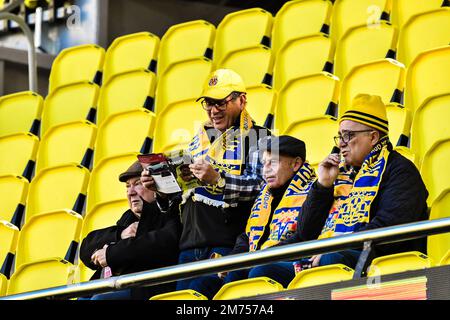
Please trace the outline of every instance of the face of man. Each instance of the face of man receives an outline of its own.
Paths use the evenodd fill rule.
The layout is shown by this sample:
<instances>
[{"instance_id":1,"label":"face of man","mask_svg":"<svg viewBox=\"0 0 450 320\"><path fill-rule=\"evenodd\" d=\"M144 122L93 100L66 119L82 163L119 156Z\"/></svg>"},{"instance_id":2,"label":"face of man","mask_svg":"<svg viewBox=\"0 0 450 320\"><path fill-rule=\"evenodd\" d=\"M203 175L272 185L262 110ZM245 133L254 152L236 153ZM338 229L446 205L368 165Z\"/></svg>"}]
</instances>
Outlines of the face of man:
<instances>
[{"instance_id":1,"label":"face of man","mask_svg":"<svg viewBox=\"0 0 450 320\"><path fill-rule=\"evenodd\" d=\"M364 160L376 144L380 137L379 132L372 128L363 124L349 120L345 120L340 123L339 134L342 137L339 143L339 147L347 165L356 166L361 166Z\"/></svg>"},{"instance_id":2,"label":"face of man","mask_svg":"<svg viewBox=\"0 0 450 320\"><path fill-rule=\"evenodd\" d=\"M127 180L126 183L127 191L127 195L129 206L133 213L134 213L139 219L143 209L143 199L148 202L154 201L155 197L154 192L144 187L141 182L140 177L134 177Z\"/></svg>"},{"instance_id":3,"label":"face of man","mask_svg":"<svg viewBox=\"0 0 450 320\"><path fill-rule=\"evenodd\" d=\"M263 157L263 176L270 189L276 189L281 187L289 181L299 169L303 164L302 158L296 157L297 158L281 155L276 155L264 150Z\"/></svg>"},{"instance_id":4,"label":"face of man","mask_svg":"<svg viewBox=\"0 0 450 320\"><path fill-rule=\"evenodd\" d=\"M223 132L231 127L235 123L241 112L245 106L246 102L246 96L242 94L236 98L233 98L233 95L228 96L228 97L221 101L216 101L221 107L214 106L208 111L206 111L210 120L216 130Z\"/></svg>"}]
</instances>

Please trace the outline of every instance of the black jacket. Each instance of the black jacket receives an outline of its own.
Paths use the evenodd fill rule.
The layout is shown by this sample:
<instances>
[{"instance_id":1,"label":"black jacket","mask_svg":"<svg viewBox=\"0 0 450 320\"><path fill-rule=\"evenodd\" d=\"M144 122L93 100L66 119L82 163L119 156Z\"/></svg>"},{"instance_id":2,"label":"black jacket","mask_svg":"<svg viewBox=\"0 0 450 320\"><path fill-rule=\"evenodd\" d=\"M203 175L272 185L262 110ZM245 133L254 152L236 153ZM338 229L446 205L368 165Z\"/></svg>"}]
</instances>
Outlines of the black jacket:
<instances>
[{"instance_id":1,"label":"black jacket","mask_svg":"<svg viewBox=\"0 0 450 320\"><path fill-rule=\"evenodd\" d=\"M80 258L86 266L96 271L91 279L99 279L101 272L101 268L91 262L91 256L97 250L108 244L106 251L106 260L114 275L120 275L169 266L177 264L179 239L181 231L181 226L177 209L178 204L173 205L174 210L169 210L166 214L161 212L156 202L148 203L144 201L143 211L139 220L130 209L126 211L114 226L90 232L82 242L80 249ZM146 298L151 295L166 291L174 290L173 285L148 286L146 290L137 287L132 294L137 298ZM133 223L139 221L135 237L124 239L120 237L123 230Z\"/></svg>"},{"instance_id":2,"label":"black jacket","mask_svg":"<svg viewBox=\"0 0 450 320\"><path fill-rule=\"evenodd\" d=\"M427 202L428 192L415 165L396 151L390 151L385 171L380 184L378 193L371 206L369 222L356 231L362 231L419 221L428 219ZM319 185L316 181L313 185L302 208L302 212L298 218L297 232L281 244L286 244L317 239L320 234L332 205L334 188L325 188ZM408 251L418 251L426 253L426 237L418 239L383 245L376 247L374 257Z\"/></svg>"}]
</instances>

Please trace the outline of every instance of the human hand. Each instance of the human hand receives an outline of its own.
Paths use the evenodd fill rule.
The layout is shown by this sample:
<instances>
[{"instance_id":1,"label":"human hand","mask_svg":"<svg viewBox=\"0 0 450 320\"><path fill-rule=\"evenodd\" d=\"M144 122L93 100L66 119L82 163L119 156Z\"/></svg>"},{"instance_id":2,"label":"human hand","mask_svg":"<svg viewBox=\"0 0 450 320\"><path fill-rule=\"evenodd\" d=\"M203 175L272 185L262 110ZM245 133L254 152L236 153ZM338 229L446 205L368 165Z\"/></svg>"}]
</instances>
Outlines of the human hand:
<instances>
[{"instance_id":1,"label":"human hand","mask_svg":"<svg viewBox=\"0 0 450 320\"><path fill-rule=\"evenodd\" d=\"M200 161L197 161L193 164L189 165L189 167L191 171L194 175L197 178L201 181L207 184L213 185L217 183L220 177L220 174L216 171L214 169L209 163L202 160L198 160Z\"/></svg>"},{"instance_id":2,"label":"human hand","mask_svg":"<svg viewBox=\"0 0 450 320\"><path fill-rule=\"evenodd\" d=\"M318 267L320 262L321 257L322 255L320 254L318 255L312 256L310 260L311 262L312 260L311 266L314 267Z\"/></svg>"},{"instance_id":3,"label":"human hand","mask_svg":"<svg viewBox=\"0 0 450 320\"><path fill-rule=\"evenodd\" d=\"M216 274L218 275L217 276L221 279L223 279L227 276L228 272L220 272Z\"/></svg>"},{"instance_id":4,"label":"human hand","mask_svg":"<svg viewBox=\"0 0 450 320\"><path fill-rule=\"evenodd\" d=\"M135 223L130 224L127 228L122 231L121 235L121 239L126 239L131 237L135 237L136 235L137 228L138 226L138 222L133 222Z\"/></svg>"},{"instance_id":5,"label":"human hand","mask_svg":"<svg viewBox=\"0 0 450 320\"><path fill-rule=\"evenodd\" d=\"M103 267L105 267L107 266L106 255L106 250L108 246L108 245L105 244L103 248L96 251L94 253L91 257L91 261L96 265Z\"/></svg>"},{"instance_id":6,"label":"human hand","mask_svg":"<svg viewBox=\"0 0 450 320\"><path fill-rule=\"evenodd\" d=\"M149 171L145 169L144 169L141 174L141 182L144 187L148 189L153 191L157 191L156 184L154 178L151 176Z\"/></svg>"},{"instance_id":7,"label":"human hand","mask_svg":"<svg viewBox=\"0 0 450 320\"><path fill-rule=\"evenodd\" d=\"M339 171L340 155L335 153L329 155L319 164L318 171L318 182L324 187L329 188L332 186L338 175Z\"/></svg>"}]
</instances>

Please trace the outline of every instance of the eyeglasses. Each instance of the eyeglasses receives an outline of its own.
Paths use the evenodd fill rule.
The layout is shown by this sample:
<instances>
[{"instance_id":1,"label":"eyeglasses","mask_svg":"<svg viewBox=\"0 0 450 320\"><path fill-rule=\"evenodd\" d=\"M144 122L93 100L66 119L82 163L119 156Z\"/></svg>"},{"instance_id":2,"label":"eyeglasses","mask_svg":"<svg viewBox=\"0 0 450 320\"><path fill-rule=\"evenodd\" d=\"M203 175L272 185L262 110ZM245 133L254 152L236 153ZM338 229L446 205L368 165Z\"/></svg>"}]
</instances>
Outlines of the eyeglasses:
<instances>
[{"instance_id":1,"label":"eyeglasses","mask_svg":"<svg viewBox=\"0 0 450 320\"><path fill-rule=\"evenodd\" d=\"M229 102L236 99L236 98L240 96L240 93L234 93L230 94L231 98L227 100L228 97L222 100L204 99L201 102L203 109L207 111L211 111L213 107L215 107L220 111L225 111Z\"/></svg>"},{"instance_id":2,"label":"eyeglasses","mask_svg":"<svg viewBox=\"0 0 450 320\"><path fill-rule=\"evenodd\" d=\"M371 132L375 130L358 130L356 131L345 131L342 135L340 134L334 137L334 139L336 146L339 146L341 142L345 144L347 144L355 137L357 133L367 132Z\"/></svg>"}]
</instances>

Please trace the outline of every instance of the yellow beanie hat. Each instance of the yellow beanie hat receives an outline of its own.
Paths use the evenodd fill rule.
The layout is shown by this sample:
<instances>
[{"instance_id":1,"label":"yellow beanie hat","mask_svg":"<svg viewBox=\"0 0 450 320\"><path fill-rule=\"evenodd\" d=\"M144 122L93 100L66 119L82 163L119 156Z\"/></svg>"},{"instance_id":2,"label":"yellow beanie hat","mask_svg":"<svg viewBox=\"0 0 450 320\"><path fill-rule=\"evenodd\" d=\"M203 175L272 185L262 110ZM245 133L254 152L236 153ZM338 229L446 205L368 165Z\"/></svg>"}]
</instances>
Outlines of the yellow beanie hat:
<instances>
[{"instance_id":1,"label":"yellow beanie hat","mask_svg":"<svg viewBox=\"0 0 450 320\"><path fill-rule=\"evenodd\" d=\"M364 124L371 127L381 131L388 134L388 122L386 110L386 107L382 101L380 96L375 95L363 94L358 94L353 100L351 106L346 109L346 110L339 120L339 124L340 123L345 120L349 120Z\"/></svg>"}]
</instances>

